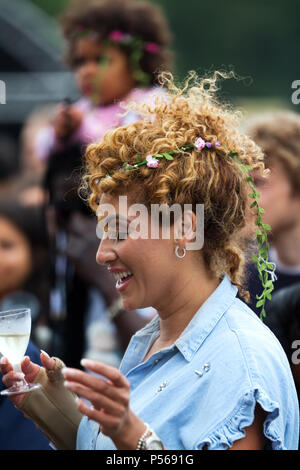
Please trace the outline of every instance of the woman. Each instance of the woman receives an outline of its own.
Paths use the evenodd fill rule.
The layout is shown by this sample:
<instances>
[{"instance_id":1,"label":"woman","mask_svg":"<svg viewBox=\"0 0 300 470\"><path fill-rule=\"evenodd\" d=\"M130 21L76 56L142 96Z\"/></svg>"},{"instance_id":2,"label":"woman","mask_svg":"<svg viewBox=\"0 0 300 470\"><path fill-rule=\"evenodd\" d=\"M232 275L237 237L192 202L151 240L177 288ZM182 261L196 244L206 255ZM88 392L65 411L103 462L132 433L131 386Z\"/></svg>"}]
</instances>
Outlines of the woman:
<instances>
[{"instance_id":1,"label":"woman","mask_svg":"<svg viewBox=\"0 0 300 470\"><path fill-rule=\"evenodd\" d=\"M159 313L149 324L133 336L119 370L95 361L83 360L83 366L102 378L74 369L64 369L57 359L41 356L47 372L26 359L22 368L27 377L49 385L54 396L53 373L57 384L61 384L64 376L66 391L62 398L62 385L56 402L55 421L48 431L58 447L79 449L296 449L298 441L298 402L292 376L286 356L277 340L245 303L236 298L237 292L247 297L242 285L244 258L239 236L248 214L248 184L243 171L247 166L263 168L261 150L237 129L238 117L215 100L217 74L211 80L195 81L191 87L189 79L183 91L175 88L171 78L165 77L169 90L168 99L157 100L154 106L137 107L146 120L108 132L101 143L88 147L85 184L91 188L90 204L100 218L100 228L104 228L96 259L114 275L125 310L153 306ZM26 397L19 396L13 402L42 426L45 419L41 410L46 407L47 398L41 396L40 407L34 407L39 391ZM157 205L164 203L186 209L182 212L168 212L162 205L163 215L155 219ZM6 386L14 382L14 373L5 359L2 364ZM65 427L72 436L68 442L58 429ZM92 408L80 398L74 401L73 392L91 402ZM197 211L199 203L204 210L204 221ZM199 247L200 234L203 227L204 245ZM250 203L257 202L254 192ZM258 216L255 221L264 229ZM130 206L124 204L125 195ZM169 227L169 236L163 231Z\"/></svg>"}]
</instances>

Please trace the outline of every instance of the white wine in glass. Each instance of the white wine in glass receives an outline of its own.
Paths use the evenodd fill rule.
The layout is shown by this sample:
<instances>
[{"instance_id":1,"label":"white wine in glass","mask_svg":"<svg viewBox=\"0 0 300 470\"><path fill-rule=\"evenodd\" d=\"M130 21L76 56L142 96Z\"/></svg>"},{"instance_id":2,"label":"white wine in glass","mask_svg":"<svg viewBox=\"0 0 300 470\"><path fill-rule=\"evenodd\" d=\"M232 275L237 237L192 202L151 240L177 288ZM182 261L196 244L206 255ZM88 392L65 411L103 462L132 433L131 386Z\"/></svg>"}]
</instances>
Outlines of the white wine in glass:
<instances>
[{"instance_id":1,"label":"white wine in glass","mask_svg":"<svg viewBox=\"0 0 300 470\"><path fill-rule=\"evenodd\" d=\"M31 328L31 314L30 309L25 308L18 309L0 312L0 351L2 355L6 357L13 366L14 370L18 372L22 372L21 367L21 363L27 348L30 336ZM28 383L24 378L11 387L0 392L1 395L15 395L25 393L40 388L40 384L34 384Z\"/></svg>"}]
</instances>

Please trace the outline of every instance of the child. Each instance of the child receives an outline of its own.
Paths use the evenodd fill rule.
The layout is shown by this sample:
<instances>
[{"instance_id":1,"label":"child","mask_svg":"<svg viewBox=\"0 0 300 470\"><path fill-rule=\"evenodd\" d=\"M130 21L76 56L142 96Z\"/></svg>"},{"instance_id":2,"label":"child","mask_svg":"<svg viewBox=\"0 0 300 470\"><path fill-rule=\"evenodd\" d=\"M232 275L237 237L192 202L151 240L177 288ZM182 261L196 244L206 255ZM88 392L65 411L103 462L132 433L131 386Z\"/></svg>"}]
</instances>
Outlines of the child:
<instances>
[{"instance_id":1,"label":"child","mask_svg":"<svg viewBox=\"0 0 300 470\"><path fill-rule=\"evenodd\" d=\"M73 5L62 19L62 29L68 45L66 61L74 72L77 85L82 98L72 106L67 101L60 105L53 120L53 125L42 130L39 134L36 142L39 158L45 161L53 150L60 149L70 143L79 142L85 144L100 140L108 129L127 124L138 118L132 114L125 116L120 102L148 100L154 91L158 91L156 73L161 69L170 69L170 53L167 48L170 41L170 36L166 22L158 7L147 3L130 0L104 0L98 3Z\"/></svg>"}]
</instances>

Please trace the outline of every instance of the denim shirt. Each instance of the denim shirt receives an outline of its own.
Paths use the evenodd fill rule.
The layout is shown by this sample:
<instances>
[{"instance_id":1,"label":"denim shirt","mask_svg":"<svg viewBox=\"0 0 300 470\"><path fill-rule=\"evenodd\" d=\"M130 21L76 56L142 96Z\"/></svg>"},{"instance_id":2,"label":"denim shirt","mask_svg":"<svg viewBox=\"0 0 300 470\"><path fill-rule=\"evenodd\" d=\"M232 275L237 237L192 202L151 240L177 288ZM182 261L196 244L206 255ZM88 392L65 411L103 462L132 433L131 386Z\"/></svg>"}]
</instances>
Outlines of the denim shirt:
<instances>
[{"instance_id":1,"label":"denim shirt","mask_svg":"<svg viewBox=\"0 0 300 470\"><path fill-rule=\"evenodd\" d=\"M151 355L146 362L142 362L151 345L160 333L158 316L133 336L120 366L120 370L129 380L131 387L130 407L143 421L150 424L167 449L201 450L205 445L207 449L226 449L245 436L245 428L253 423L255 407L257 403L265 410L264 433L268 440L268 447L274 449L297 449L299 432L299 411L296 391L288 360L280 344L274 335L250 309L247 305L236 297L237 290L226 274L220 284L199 309L183 332L173 345ZM77 437L77 449L116 450L112 440L99 431L99 424L84 417L80 424Z\"/></svg>"}]
</instances>

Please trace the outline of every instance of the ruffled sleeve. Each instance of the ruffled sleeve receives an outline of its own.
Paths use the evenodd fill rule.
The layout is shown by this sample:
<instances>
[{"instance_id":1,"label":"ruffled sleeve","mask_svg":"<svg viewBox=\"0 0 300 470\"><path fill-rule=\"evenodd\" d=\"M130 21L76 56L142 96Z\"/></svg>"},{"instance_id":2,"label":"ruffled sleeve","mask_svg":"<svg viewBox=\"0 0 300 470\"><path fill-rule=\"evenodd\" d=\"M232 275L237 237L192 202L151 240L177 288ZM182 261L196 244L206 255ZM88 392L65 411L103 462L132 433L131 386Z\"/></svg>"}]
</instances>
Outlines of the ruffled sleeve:
<instances>
[{"instance_id":1,"label":"ruffled sleeve","mask_svg":"<svg viewBox=\"0 0 300 470\"><path fill-rule=\"evenodd\" d=\"M234 442L245 437L246 433L244 429L248 427L254 422L254 413L257 402L267 414L264 424L264 434L269 441L271 450L286 450L283 444L284 440L284 427L281 421L281 411L278 403L271 400L263 390L255 389L245 393L240 399L231 414L221 423L214 429L205 436L202 437L196 445L196 449L200 450L205 447L209 450L225 450L231 447Z\"/></svg>"}]
</instances>

